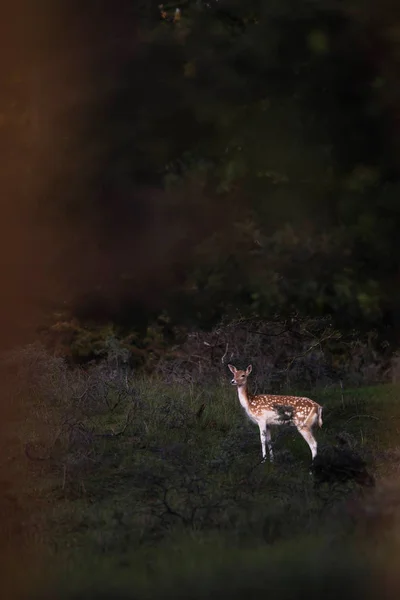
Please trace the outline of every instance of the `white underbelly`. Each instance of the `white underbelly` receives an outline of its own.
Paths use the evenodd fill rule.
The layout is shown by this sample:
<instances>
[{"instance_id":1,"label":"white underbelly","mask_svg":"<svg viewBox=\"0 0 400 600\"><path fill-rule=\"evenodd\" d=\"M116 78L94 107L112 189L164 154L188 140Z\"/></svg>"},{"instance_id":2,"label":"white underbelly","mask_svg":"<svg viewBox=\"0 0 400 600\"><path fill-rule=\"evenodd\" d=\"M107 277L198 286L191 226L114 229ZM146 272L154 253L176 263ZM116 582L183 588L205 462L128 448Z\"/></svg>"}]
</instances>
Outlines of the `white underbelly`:
<instances>
[{"instance_id":1,"label":"white underbelly","mask_svg":"<svg viewBox=\"0 0 400 600\"><path fill-rule=\"evenodd\" d=\"M285 419L285 413L281 415L275 411L264 411L261 415L257 415L253 414L250 410L245 410L246 414L251 421L257 424L262 423L266 423L266 425L272 425L293 424L293 422L290 418L290 412L287 413L287 419Z\"/></svg>"},{"instance_id":2,"label":"white underbelly","mask_svg":"<svg viewBox=\"0 0 400 600\"><path fill-rule=\"evenodd\" d=\"M262 416L263 420L265 420L268 425L280 425L285 421L283 421L281 416L275 411L265 411Z\"/></svg>"}]
</instances>

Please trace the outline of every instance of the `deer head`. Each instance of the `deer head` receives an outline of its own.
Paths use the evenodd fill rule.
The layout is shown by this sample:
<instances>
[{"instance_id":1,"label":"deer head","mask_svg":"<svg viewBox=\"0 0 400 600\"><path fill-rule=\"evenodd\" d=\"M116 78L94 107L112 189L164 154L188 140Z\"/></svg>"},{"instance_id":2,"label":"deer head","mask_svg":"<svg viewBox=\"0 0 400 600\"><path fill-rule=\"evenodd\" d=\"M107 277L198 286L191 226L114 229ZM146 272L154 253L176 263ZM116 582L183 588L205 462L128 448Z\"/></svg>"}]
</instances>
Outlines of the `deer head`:
<instances>
[{"instance_id":1,"label":"deer head","mask_svg":"<svg viewBox=\"0 0 400 600\"><path fill-rule=\"evenodd\" d=\"M251 372L252 370L252 365L249 365L245 371L236 369L236 367L230 364L228 364L228 368L229 368L233 375L233 379L231 380L231 384L240 387L244 386L247 382L247 378Z\"/></svg>"}]
</instances>

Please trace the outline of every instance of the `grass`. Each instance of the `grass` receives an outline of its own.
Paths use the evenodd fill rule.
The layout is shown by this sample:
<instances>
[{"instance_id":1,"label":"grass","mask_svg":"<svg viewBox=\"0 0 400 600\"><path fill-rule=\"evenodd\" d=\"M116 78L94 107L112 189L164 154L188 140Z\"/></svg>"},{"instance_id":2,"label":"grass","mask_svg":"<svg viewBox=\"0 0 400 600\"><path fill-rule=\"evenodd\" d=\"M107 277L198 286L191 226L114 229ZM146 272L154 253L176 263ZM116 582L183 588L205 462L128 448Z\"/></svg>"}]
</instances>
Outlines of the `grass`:
<instances>
[{"instance_id":1,"label":"grass","mask_svg":"<svg viewBox=\"0 0 400 600\"><path fill-rule=\"evenodd\" d=\"M333 481L316 487L308 472L310 459L308 447L296 431L286 430L275 435L277 464L259 464L260 448L257 428L247 421L230 386L172 386L156 380L136 380L133 394L112 410L106 410L102 401L86 406L69 404L67 421L65 404L44 402L39 394L24 398L2 433L3 486L7 487L3 495L2 539L9 542L7 555L14 556L15 569L22 568L21 553L26 548L25 564L35 573L26 577L29 598L35 588L56 598L207 598L255 596L271 590L278 599L303 597L330 599L340 594L346 598L373 597L374 583L384 576L394 586L389 557L400 540L400 511L396 507L396 487L391 491L391 526L385 527L384 486L398 474L400 410L399 387L387 385L343 391L332 389L309 394L324 406L324 427L316 432L321 450L338 445L338 435L345 439L352 451L360 454L377 479L377 492L363 489L354 481ZM28 461L22 451L26 441L42 443L35 450L52 455L47 460ZM129 408L132 416L124 430ZM62 431L56 444L54 431Z\"/></svg>"}]
</instances>

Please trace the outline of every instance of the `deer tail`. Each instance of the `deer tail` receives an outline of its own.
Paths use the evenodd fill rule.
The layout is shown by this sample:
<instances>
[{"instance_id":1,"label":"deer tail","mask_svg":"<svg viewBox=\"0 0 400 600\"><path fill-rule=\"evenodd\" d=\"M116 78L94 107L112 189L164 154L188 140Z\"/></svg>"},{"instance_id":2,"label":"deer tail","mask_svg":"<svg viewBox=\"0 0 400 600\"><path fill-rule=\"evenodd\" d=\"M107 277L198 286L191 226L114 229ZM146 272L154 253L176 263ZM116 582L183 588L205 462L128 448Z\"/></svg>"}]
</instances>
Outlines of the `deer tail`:
<instances>
[{"instance_id":1,"label":"deer tail","mask_svg":"<svg viewBox=\"0 0 400 600\"><path fill-rule=\"evenodd\" d=\"M323 423L322 416L322 412L323 410L321 406L318 406L318 424L320 428L322 427Z\"/></svg>"}]
</instances>

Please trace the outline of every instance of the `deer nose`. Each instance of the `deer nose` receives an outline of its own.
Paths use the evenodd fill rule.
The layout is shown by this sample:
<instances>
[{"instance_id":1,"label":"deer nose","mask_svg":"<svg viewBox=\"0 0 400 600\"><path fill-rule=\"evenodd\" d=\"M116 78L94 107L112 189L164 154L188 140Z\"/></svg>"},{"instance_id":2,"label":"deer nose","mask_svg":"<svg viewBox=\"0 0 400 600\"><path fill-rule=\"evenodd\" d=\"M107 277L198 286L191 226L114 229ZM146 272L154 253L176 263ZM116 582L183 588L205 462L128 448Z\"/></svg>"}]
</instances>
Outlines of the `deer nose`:
<instances>
[{"instance_id":1,"label":"deer nose","mask_svg":"<svg viewBox=\"0 0 400 600\"><path fill-rule=\"evenodd\" d=\"M236 383L235 379L232 379L231 382L232 385L235 385Z\"/></svg>"}]
</instances>

